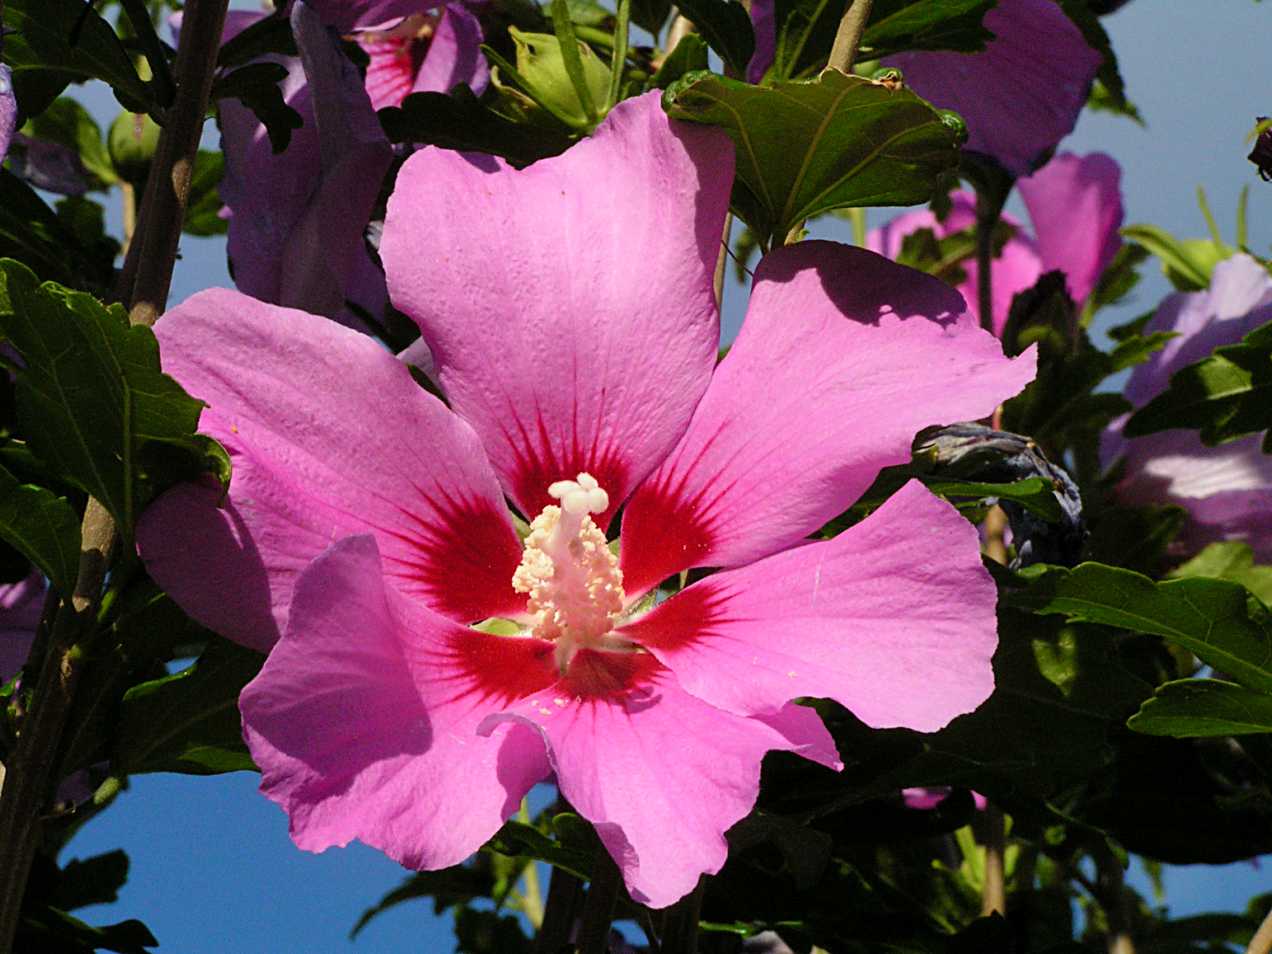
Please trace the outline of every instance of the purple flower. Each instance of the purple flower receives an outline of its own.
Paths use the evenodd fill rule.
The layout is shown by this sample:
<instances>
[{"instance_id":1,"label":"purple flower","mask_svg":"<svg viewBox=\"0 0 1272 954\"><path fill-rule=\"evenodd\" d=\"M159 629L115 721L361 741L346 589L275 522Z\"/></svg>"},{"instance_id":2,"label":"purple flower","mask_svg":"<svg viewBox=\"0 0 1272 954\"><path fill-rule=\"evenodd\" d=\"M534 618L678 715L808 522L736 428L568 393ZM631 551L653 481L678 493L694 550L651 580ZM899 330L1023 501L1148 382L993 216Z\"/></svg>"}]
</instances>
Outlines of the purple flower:
<instances>
[{"instance_id":1,"label":"purple flower","mask_svg":"<svg viewBox=\"0 0 1272 954\"><path fill-rule=\"evenodd\" d=\"M8 65L0 64L0 162L6 156L16 128L17 104L12 82L12 74Z\"/></svg>"},{"instance_id":2,"label":"purple flower","mask_svg":"<svg viewBox=\"0 0 1272 954\"><path fill-rule=\"evenodd\" d=\"M1017 230L994 263L992 278L993 327L996 334L1002 333L1014 295L1031 287L1043 273L1057 269L1064 272L1068 292L1080 308L1121 246L1119 230L1124 215L1120 189L1120 169L1112 158L1099 152L1081 156L1066 153L1057 156L1034 174L1017 182L1035 233L1031 236L1020 221L1004 213L1003 220ZM942 222L927 208L905 213L868 234L866 246L893 259L900 253L903 238L921 228L931 228L938 239L975 226L975 197L969 192L959 191L952 194L952 209ZM958 286L973 313L978 316L978 265L974 259L959 264L966 277Z\"/></svg>"},{"instance_id":3,"label":"purple flower","mask_svg":"<svg viewBox=\"0 0 1272 954\"><path fill-rule=\"evenodd\" d=\"M1103 58L1086 44L1081 32L1054 0L1000 0L983 21L996 37L979 53L917 51L887 57L884 64L901 68L907 85L937 106L957 110L965 120L970 134L965 149L990 156L1015 176L1027 176L1042 156L1057 145L1073 129Z\"/></svg>"},{"instance_id":4,"label":"purple flower","mask_svg":"<svg viewBox=\"0 0 1272 954\"><path fill-rule=\"evenodd\" d=\"M353 37L370 57L364 83L375 109L399 105L410 92L447 92L461 82L480 94L489 81L488 67L480 49L483 38L481 26L476 16L460 2L441 6L440 11L416 13L388 29L356 32Z\"/></svg>"},{"instance_id":5,"label":"purple flower","mask_svg":"<svg viewBox=\"0 0 1272 954\"><path fill-rule=\"evenodd\" d=\"M983 701L992 689L996 591L981 563L975 528L914 482L869 518L832 540L808 544L806 537L858 497L882 467L908 460L912 435L927 423L981 417L1033 377L1033 354L1009 362L947 286L863 250L817 241L775 251L760 264L743 332L717 368L718 315L711 282L732 180L731 143L717 130L668 121L655 93L619 104L591 137L561 155L518 171L493 158L426 147L405 162L390 200L381 250L394 304L420 325L449 407L416 386L403 364L363 335L222 289L199 293L157 323L166 369L209 405L200 425L227 445L235 467L228 502L203 483L174 488L145 513L138 536L149 571L197 619L271 655L239 703L264 792L287 810L295 843L313 851L359 838L414 869L457 864L497 830L533 784L553 775L568 802L593 823L637 900L659 908L678 899L726 860L725 831L753 808L763 753L781 748L838 769L833 739L799 696L832 697L869 724L934 730ZM655 606L650 596L662 581L694 566L724 568ZM524 542L515 531L505 499L533 522ZM622 505L618 555L604 535Z\"/></svg>"},{"instance_id":6,"label":"purple flower","mask_svg":"<svg viewBox=\"0 0 1272 954\"><path fill-rule=\"evenodd\" d=\"M21 582L0 585L0 683L6 682L14 676L27 661L42 612L46 590L42 576L34 571Z\"/></svg>"},{"instance_id":7,"label":"purple flower","mask_svg":"<svg viewBox=\"0 0 1272 954\"><path fill-rule=\"evenodd\" d=\"M1186 508L1189 518L1176 544L1177 555L1186 556L1215 541L1238 539L1249 543L1260 561L1272 561L1272 456L1262 453L1258 435L1207 448L1193 429L1173 429L1129 440L1121 434L1125 418L1116 421L1103 436L1100 453L1107 467L1121 457L1126 470L1115 491L1122 501L1138 505L1173 504ZM1272 320L1272 275L1251 257L1241 253L1215 265L1209 290L1167 296L1146 327L1146 332L1173 331L1179 335L1133 371L1124 394L1133 405L1140 408L1165 388L1174 372L1209 355L1218 346L1234 343L1256 328Z\"/></svg>"}]
</instances>

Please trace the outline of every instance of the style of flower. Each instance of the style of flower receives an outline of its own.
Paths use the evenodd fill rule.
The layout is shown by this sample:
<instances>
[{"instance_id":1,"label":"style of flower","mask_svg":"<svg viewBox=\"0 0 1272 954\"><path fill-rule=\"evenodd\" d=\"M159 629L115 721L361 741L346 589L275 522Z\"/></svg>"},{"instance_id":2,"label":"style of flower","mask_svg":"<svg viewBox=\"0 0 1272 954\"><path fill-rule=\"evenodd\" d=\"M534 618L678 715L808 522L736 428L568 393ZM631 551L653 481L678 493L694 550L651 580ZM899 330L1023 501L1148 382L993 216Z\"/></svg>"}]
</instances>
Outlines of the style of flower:
<instances>
[{"instance_id":1,"label":"style of flower","mask_svg":"<svg viewBox=\"0 0 1272 954\"><path fill-rule=\"evenodd\" d=\"M806 539L858 497L882 468L908 459L912 435L928 423L982 417L1033 377L1033 354L1009 361L945 285L863 250L814 241L775 251L759 265L745 327L717 368L718 315L711 282L732 180L731 144L718 130L668 121L655 94L620 103L590 137L561 155L516 171L494 157L425 148L405 162L390 201L381 249L394 305L419 323L449 407L417 386L404 365L366 336L222 289L198 293L156 324L167 370L208 404L201 425L231 453L235 473L224 507L217 488L191 483L172 489L143 515L138 539L150 572L196 619L271 655L240 699L244 730L267 795L287 810L295 843L312 851L361 839L413 869L458 864L496 831L532 785L553 775L567 801L594 825L636 901L657 907L673 903L726 861L725 831L753 808L764 752L784 749L838 769L836 746L814 711L792 701L803 696L834 698L870 725L936 730L992 691L996 592L980 561L975 528L915 482L834 540ZM692 567L723 568L658 603L659 584ZM520 540L504 500L532 520ZM605 537L622 507L618 554Z\"/></svg>"},{"instance_id":2,"label":"style of flower","mask_svg":"<svg viewBox=\"0 0 1272 954\"><path fill-rule=\"evenodd\" d=\"M1115 490L1120 500L1137 505L1174 504L1185 508L1189 517L1175 544L1177 554L1185 557L1218 540L1243 540L1249 543L1260 561L1272 561L1272 457L1262 452L1259 434L1212 447L1203 445L1195 429L1172 429L1128 440L1121 432L1125 418L1116 421L1103 435L1100 454L1107 467L1122 459L1125 471ZM1146 332L1173 331L1179 335L1132 372L1124 394L1135 407L1143 406L1165 388L1174 372L1207 356L1218 346L1234 343L1256 328L1272 320L1272 275L1249 255L1239 254L1215 265L1209 290L1168 295L1146 327Z\"/></svg>"},{"instance_id":3,"label":"style of flower","mask_svg":"<svg viewBox=\"0 0 1272 954\"><path fill-rule=\"evenodd\" d=\"M1120 187L1121 172L1115 160L1101 152L1081 156L1067 153L1058 155L1032 175L1016 182L1033 227L1032 237L1017 218L1005 213L1002 219L1015 230L993 263L991 288L993 309L992 326L995 334L1002 334L1014 295L1031 287L1043 273L1058 269L1064 273L1069 296L1081 307L1122 245L1119 230L1124 216ZM891 258L898 257L905 237L922 228L930 228L939 239L976 226L975 196L962 189L951 195L952 208L942 221L927 208L905 213L869 233L865 246ZM965 278L956 286L979 319L977 261L970 259L959 264Z\"/></svg>"},{"instance_id":4,"label":"style of flower","mask_svg":"<svg viewBox=\"0 0 1272 954\"><path fill-rule=\"evenodd\" d=\"M886 57L883 64L901 69L907 86L937 106L955 110L964 118L969 132L965 150L990 156L1015 177L1028 175L1043 157L1074 129L1103 57L1088 46L1080 30L1054 0L1000 0L984 17L984 26L995 35L981 52L917 51Z\"/></svg>"}]
</instances>

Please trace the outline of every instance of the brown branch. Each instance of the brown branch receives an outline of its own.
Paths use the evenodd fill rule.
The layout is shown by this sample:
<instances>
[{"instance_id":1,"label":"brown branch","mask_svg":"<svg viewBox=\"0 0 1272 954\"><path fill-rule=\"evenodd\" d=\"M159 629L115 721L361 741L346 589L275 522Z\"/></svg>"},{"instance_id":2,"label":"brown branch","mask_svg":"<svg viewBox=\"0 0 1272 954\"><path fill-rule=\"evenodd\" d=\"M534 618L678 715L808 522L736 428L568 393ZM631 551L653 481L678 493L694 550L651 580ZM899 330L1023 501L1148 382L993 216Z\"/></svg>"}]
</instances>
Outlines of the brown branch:
<instances>
[{"instance_id":1,"label":"brown branch","mask_svg":"<svg viewBox=\"0 0 1272 954\"><path fill-rule=\"evenodd\" d=\"M0 804L0 951L12 950L31 866L42 840L44 815L57 783L55 763L85 662L84 643L92 636L103 583L118 542L116 523L98 501L90 499L84 515L80 564L74 592L59 607L37 681L32 704L6 768ZM165 306L189 190L190 177L206 110L228 0L188 0L175 69L177 91L161 135L141 211L138 234L132 243L118 287L119 297L131 305L130 323L151 325Z\"/></svg>"},{"instance_id":2,"label":"brown branch","mask_svg":"<svg viewBox=\"0 0 1272 954\"><path fill-rule=\"evenodd\" d=\"M847 6L839 24L826 67L846 74L850 74L871 12L873 0L847 0Z\"/></svg>"}]
</instances>

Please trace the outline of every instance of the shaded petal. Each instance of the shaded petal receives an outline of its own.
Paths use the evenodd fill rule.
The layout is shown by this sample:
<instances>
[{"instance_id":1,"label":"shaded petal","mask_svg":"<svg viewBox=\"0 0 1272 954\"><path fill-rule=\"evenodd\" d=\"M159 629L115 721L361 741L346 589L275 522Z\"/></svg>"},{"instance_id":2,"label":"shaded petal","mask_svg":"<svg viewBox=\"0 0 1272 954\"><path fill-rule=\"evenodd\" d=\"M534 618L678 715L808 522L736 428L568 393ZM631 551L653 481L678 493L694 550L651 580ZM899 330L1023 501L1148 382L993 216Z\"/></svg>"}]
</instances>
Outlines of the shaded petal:
<instances>
[{"instance_id":1,"label":"shaded petal","mask_svg":"<svg viewBox=\"0 0 1272 954\"><path fill-rule=\"evenodd\" d=\"M383 579L374 539L365 536L345 539L316 559L298 583L290 627L240 698L245 738L262 774L261 791L288 812L292 839L303 849L318 851L359 839L409 867L431 869L457 864L481 846L518 807L525 792L549 772L541 741L527 728L513 725L479 737L475 725L509 692L518 696L552 679L551 647L534 640L505 639L472 632L399 595ZM455 649L472 638L485 641L482 651L497 672L493 681L470 665L472 655Z\"/></svg>"},{"instance_id":2,"label":"shaded petal","mask_svg":"<svg viewBox=\"0 0 1272 954\"><path fill-rule=\"evenodd\" d=\"M370 338L302 313L258 302L232 291L212 288L189 299L156 324L165 368L192 394L208 403L199 428L227 446L234 468L228 503L217 510L215 490L187 484L167 493L143 514L137 538L151 574L199 621L247 645L268 650L284 627L296 576L334 540L370 531L378 541L392 585L461 622L519 612L525 601L511 590L511 578L522 553L494 475L472 430L412 380L408 368Z\"/></svg>"},{"instance_id":3,"label":"shaded petal","mask_svg":"<svg viewBox=\"0 0 1272 954\"><path fill-rule=\"evenodd\" d=\"M1033 378L1035 363L1032 351L1012 361L1004 357L999 343L964 312L962 296L937 280L861 249L824 242L805 242L769 253L757 269L749 311L735 344L718 369L682 441L634 495L624 512L622 558L625 590L630 597L688 566L738 566L796 543L855 501L884 467L909 460L911 440L922 427L984 417Z\"/></svg>"},{"instance_id":4,"label":"shaded petal","mask_svg":"<svg viewBox=\"0 0 1272 954\"><path fill-rule=\"evenodd\" d=\"M1122 245L1119 229L1124 218L1120 186L1120 167L1111 157L1102 153L1093 153L1083 156L1067 153L1056 156L1037 172L1018 182L1018 188L1032 220L1043 271L1062 270L1065 274L1069 294L1079 306L1085 301Z\"/></svg>"},{"instance_id":5,"label":"shaded petal","mask_svg":"<svg viewBox=\"0 0 1272 954\"><path fill-rule=\"evenodd\" d=\"M984 702L994 687L991 659L997 643L996 587L981 562L977 530L946 503L912 480L865 520L831 539L781 553L740 569L721 572L687 588L619 632L646 647L673 672L685 690L722 709L745 715L774 712L796 697L832 698L870 726L934 731Z\"/></svg>"},{"instance_id":6,"label":"shaded petal","mask_svg":"<svg viewBox=\"0 0 1272 954\"><path fill-rule=\"evenodd\" d=\"M1053 0L1001 0L985 17L984 25L996 35L982 52L970 54L940 51L910 52L886 58L884 64L901 68L907 85L939 107L955 109L965 120L970 134L965 149L989 155L1016 176L1028 175L1037 159L1072 131L1103 57L1087 45L1079 29Z\"/></svg>"},{"instance_id":7,"label":"shaded petal","mask_svg":"<svg viewBox=\"0 0 1272 954\"><path fill-rule=\"evenodd\" d=\"M17 104L12 82L12 74L8 65L0 64L0 161L2 161L7 153L16 128Z\"/></svg>"},{"instance_id":8,"label":"shaded petal","mask_svg":"<svg viewBox=\"0 0 1272 954\"><path fill-rule=\"evenodd\" d=\"M412 92L428 91L447 92L462 82L479 95L484 91L489 81L489 67L479 48L484 38L480 22L472 13L460 4L450 4L444 8L414 81Z\"/></svg>"},{"instance_id":9,"label":"shaded petal","mask_svg":"<svg viewBox=\"0 0 1272 954\"><path fill-rule=\"evenodd\" d=\"M368 29L388 25L403 17L418 13L425 9L436 7L438 3L425 0L307 0L309 6L314 9L324 24L342 32L358 29Z\"/></svg>"},{"instance_id":10,"label":"shaded petal","mask_svg":"<svg viewBox=\"0 0 1272 954\"><path fill-rule=\"evenodd\" d=\"M34 571L24 579L15 583L0 585L0 686L12 678L24 665L29 654L41 616L47 591L43 577L38 571Z\"/></svg>"},{"instance_id":11,"label":"shaded petal","mask_svg":"<svg viewBox=\"0 0 1272 954\"><path fill-rule=\"evenodd\" d=\"M510 719L541 731L562 794L579 813L593 822L604 845L619 866L632 899L654 908L665 907L694 889L701 875L714 873L724 865L728 849L723 833L751 811L757 795L762 757L769 750L792 751L836 769L841 767L829 734L813 710L794 705L765 718L743 718L715 708L684 692L671 674L646 654L617 655L580 651L565 680L485 722L485 732Z\"/></svg>"},{"instance_id":12,"label":"shaded petal","mask_svg":"<svg viewBox=\"0 0 1272 954\"><path fill-rule=\"evenodd\" d=\"M561 155L516 171L493 157L425 147L405 162L389 203L381 250L393 303L417 322L434 357L437 376L452 405L478 432L506 489L525 515L532 517L549 503L548 484L588 471L608 490L612 509L597 520L604 527L613 510L678 439L707 383L718 342L718 315L711 283L732 176L731 143L718 129L669 122L655 92L617 105L593 136Z\"/></svg>"},{"instance_id":13,"label":"shaded petal","mask_svg":"<svg viewBox=\"0 0 1272 954\"><path fill-rule=\"evenodd\" d=\"M758 84L772 64L775 56L776 40L775 0L752 0L749 12L755 36L755 49L752 57L747 66L746 79L748 83Z\"/></svg>"}]
</instances>

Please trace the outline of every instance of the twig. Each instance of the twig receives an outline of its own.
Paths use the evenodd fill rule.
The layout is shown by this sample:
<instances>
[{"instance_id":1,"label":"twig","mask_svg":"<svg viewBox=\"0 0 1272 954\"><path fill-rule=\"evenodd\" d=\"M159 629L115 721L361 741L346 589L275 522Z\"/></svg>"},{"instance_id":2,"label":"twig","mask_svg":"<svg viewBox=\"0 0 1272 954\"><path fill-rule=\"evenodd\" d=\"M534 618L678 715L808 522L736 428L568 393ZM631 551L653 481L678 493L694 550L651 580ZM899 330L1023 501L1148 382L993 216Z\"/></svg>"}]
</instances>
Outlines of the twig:
<instances>
[{"instance_id":1,"label":"twig","mask_svg":"<svg viewBox=\"0 0 1272 954\"><path fill-rule=\"evenodd\" d=\"M43 815L56 787L55 763L86 660L82 644L93 634L96 608L118 538L115 522L99 501L89 498L82 526L82 547L75 591L59 607L29 711L8 763L0 803L0 951L11 951L19 921L28 876L43 835ZM166 303L189 187L190 174L203 121L228 0L188 0L176 65L176 92L169 122L162 130L141 213L138 240L134 240L117 289L120 298L131 303L130 322L151 325Z\"/></svg>"},{"instance_id":2,"label":"twig","mask_svg":"<svg viewBox=\"0 0 1272 954\"><path fill-rule=\"evenodd\" d=\"M847 6L839 24L827 65L827 67L850 75L871 11L873 0L847 0Z\"/></svg>"},{"instance_id":3,"label":"twig","mask_svg":"<svg viewBox=\"0 0 1272 954\"><path fill-rule=\"evenodd\" d=\"M983 819L986 830L984 850L984 879L982 893L981 915L986 916L995 913L1006 915L1005 858L1005 823L1001 812L994 804L986 805Z\"/></svg>"},{"instance_id":4,"label":"twig","mask_svg":"<svg viewBox=\"0 0 1272 954\"><path fill-rule=\"evenodd\" d=\"M1246 954L1269 954L1272 950L1272 911L1271 909L1252 938L1246 950Z\"/></svg>"}]
</instances>

